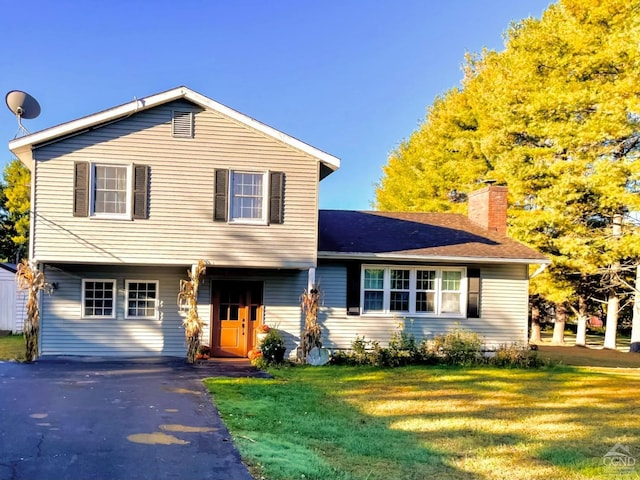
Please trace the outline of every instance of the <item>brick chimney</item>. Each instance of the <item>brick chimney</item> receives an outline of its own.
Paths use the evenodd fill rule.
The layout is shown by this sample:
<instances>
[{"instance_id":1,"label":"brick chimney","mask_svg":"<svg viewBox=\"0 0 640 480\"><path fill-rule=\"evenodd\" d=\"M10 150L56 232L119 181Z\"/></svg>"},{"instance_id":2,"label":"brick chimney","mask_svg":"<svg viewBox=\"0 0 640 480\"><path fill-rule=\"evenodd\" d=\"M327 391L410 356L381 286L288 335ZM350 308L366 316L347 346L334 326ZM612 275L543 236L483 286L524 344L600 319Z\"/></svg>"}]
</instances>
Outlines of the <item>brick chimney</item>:
<instances>
[{"instance_id":1,"label":"brick chimney","mask_svg":"<svg viewBox=\"0 0 640 480\"><path fill-rule=\"evenodd\" d=\"M491 185L481 189L471 192L468 196L468 216L470 220L488 230L506 235L507 225L507 186L500 186Z\"/></svg>"}]
</instances>

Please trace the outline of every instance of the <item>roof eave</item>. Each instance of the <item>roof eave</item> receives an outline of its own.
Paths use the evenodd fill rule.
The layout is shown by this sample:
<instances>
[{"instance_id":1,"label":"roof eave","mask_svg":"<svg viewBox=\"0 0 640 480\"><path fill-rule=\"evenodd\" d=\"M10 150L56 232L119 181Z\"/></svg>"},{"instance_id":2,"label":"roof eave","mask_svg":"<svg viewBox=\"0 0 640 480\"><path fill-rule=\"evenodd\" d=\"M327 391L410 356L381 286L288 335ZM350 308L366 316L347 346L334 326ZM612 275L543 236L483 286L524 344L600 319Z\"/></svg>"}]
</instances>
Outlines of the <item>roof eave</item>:
<instances>
[{"instance_id":1,"label":"roof eave","mask_svg":"<svg viewBox=\"0 0 640 480\"><path fill-rule=\"evenodd\" d=\"M0 268L1 268L12 273L16 273L17 269L15 266L8 264L4 263L0 263Z\"/></svg>"},{"instance_id":2,"label":"roof eave","mask_svg":"<svg viewBox=\"0 0 640 480\"><path fill-rule=\"evenodd\" d=\"M183 98L192 102L204 108L209 108L281 141L316 158L332 171L337 170L340 166L340 159L318 149L226 106L215 101L186 87L182 86L170 90L126 103L112 108L15 139L9 142L9 149L26 163L22 157L36 145L50 142L102 124L110 122L163 104Z\"/></svg>"},{"instance_id":3,"label":"roof eave","mask_svg":"<svg viewBox=\"0 0 640 480\"><path fill-rule=\"evenodd\" d=\"M552 263L548 258L522 258L500 257L484 257L466 256L405 254L395 252L385 253L357 252L339 252L319 251L317 255L318 259L343 260L358 260L373 261L377 260L394 261L418 261L472 263L533 264L542 264L547 265Z\"/></svg>"}]
</instances>

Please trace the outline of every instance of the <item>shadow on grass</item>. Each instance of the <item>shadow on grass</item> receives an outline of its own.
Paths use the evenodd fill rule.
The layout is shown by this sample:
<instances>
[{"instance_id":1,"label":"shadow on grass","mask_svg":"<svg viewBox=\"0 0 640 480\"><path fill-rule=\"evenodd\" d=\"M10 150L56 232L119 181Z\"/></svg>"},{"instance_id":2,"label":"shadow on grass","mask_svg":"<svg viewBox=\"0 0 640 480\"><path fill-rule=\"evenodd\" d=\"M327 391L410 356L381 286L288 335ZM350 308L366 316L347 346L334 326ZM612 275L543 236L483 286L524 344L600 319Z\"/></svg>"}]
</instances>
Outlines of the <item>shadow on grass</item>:
<instances>
[{"instance_id":1,"label":"shadow on grass","mask_svg":"<svg viewBox=\"0 0 640 480\"><path fill-rule=\"evenodd\" d=\"M345 383L341 378L333 376L337 369L294 369L275 372L276 380L237 380L216 378L205 381L245 460L258 479L262 474L271 479L332 479L345 480L358 479L379 480L393 478L415 480L428 478L457 479L481 479L485 477L460 470L450 464L450 454L421 441L420 436L410 432L389 428L389 419L375 417L362 413L359 408L342 398L339 386L331 383ZM304 371L305 380L301 382L295 373Z\"/></svg>"},{"instance_id":2,"label":"shadow on grass","mask_svg":"<svg viewBox=\"0 0 640 480\"><path fill-rule=\"evenodd\" d=\"M603 456L617 443L631 447L640 446L640 430L638 426L640 378L619 372L594 372L579 368L563 367L539 370L515 370L488 368L409 367L396 369L378 369L367 367L329 367L316 369L296 368L273 372L277 378L271 381L212 379L206 382L248 462L269 478L332 478L341 479L434 478L479 479L486 478L553 479L598 478L613 473L602 464Z\"/></svg>"},{"instance_id":3,"label":"shadow on grass","mask_svg":"<svg viewBox=\"0 0 640 480\"><path fill-rule=\"evenodd\" d=\"M539 344L538 347L540 357L555 363L559 363L564 365L615 368L633 368L640 369L640 354L632 353L627 353L616 350L600 349L585 347L549 345Z\"/></svg>"}]
</instances>

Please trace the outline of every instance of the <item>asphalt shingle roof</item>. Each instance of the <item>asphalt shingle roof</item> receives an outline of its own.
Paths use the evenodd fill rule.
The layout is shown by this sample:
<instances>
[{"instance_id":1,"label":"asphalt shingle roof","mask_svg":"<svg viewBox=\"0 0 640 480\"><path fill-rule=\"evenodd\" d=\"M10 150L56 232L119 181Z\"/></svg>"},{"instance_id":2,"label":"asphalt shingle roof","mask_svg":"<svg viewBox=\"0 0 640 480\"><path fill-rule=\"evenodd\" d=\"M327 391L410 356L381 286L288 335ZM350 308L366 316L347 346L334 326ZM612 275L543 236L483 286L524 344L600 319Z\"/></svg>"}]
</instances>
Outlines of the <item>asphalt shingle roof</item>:
<instances>
[{"instance_id":1,"label":"asphalt shingle roof","mask_svg":"<svg viewBox=\"0 0 640 480\"><path fill-rule=\"evenodd\" d=\"M447 213L385 212L371 211L319 210L319 252L343 254L379 254L433 257L457 257L517 260L529 259L534 263L548 263L546 257L538 252L518 242L496 232L489 231L474 223L464 215Z\"/></svg>"}]
</instances>

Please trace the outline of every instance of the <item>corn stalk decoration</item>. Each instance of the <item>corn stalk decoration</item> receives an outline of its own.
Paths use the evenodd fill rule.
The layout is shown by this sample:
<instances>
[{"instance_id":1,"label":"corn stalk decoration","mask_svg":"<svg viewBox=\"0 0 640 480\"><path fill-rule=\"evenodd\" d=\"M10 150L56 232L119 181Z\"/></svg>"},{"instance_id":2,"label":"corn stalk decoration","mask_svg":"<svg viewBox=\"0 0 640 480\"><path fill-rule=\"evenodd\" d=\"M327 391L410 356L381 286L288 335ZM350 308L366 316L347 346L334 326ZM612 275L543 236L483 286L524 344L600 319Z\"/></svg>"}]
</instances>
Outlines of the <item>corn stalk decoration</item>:
<instances>
[{"instance_id":1,"label":"corn stalk decoration","mask_svg":"<svg viewBox=\"0 0 640 480\"><path fill-rule=\"evenodd\" d=\"M35 265L32 265L24 258L17 267L16 274L16 279L19 289L28 291L28 297L26 305L26 316L23 327L25 342L25 357L28 362L34 361L38 356L39 351L38 344L40 314L39 310L38 293L43 290L47 291L51 287L46 283L44 275Z\"/></svg>"},{"instance_id":2,"label":"corn stalk decoration","mask_svg":"<svg viewBox=\"0 0 640 480\"><path fill-rule=\"evenodd\" d=\"M318 322L318 312L321 293L317 285L312 285L310 291L305 289L303 293L300 297L301 310L305 316L305 326L301 338L301 342L299 355L299 359L305 362L309 353L314 347L322 348L322 341L321 337L322 333L321 328Z\"/></svg>"},{"instance_id":3,"label":"corn stalk decoration","mask_svg":"<svg viewBox=\"0 0 640 480\"><path fill-rule=\"evenodd\" d=\"M197 307L197 298L200 279L206 270L206 265L203 260L199 260L197 265L188 272L189 280L181 280L178 296L178 304L180 308L188 308L187 316L183 319L183 323L187 345L187 363L193 364L196 362L196 358L200 344L200 340L203 328L203 322L199 317Z\"/></svg>"}]
</instances>

